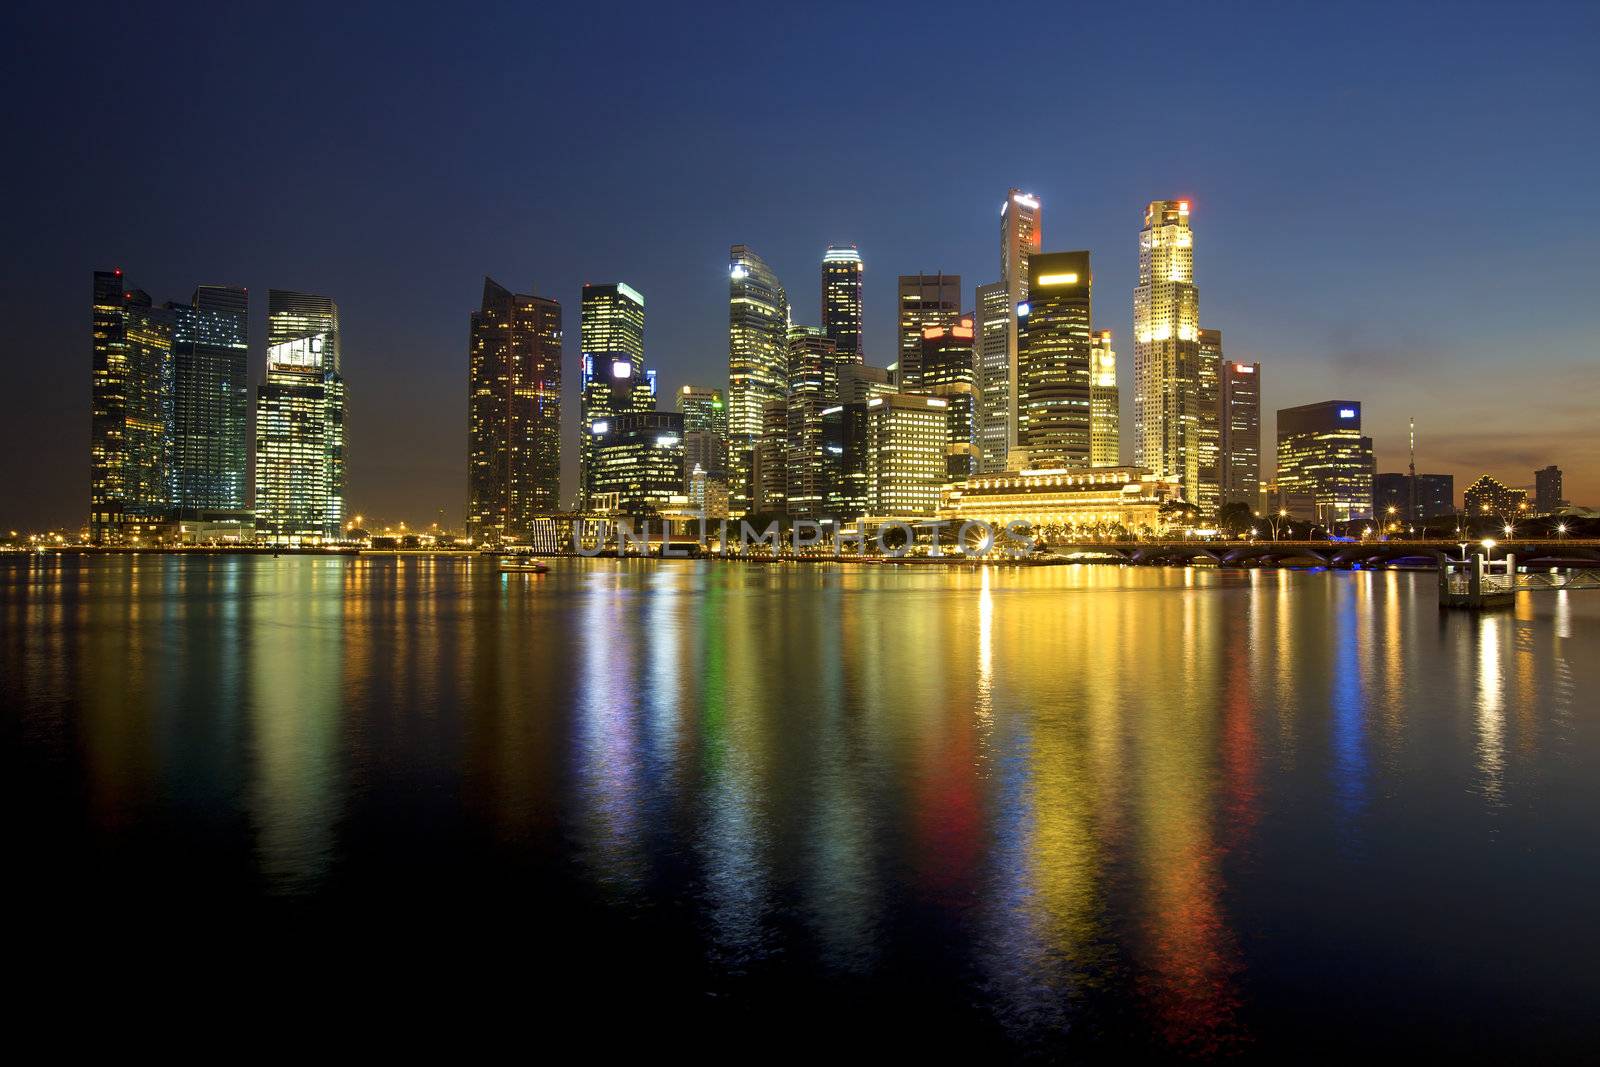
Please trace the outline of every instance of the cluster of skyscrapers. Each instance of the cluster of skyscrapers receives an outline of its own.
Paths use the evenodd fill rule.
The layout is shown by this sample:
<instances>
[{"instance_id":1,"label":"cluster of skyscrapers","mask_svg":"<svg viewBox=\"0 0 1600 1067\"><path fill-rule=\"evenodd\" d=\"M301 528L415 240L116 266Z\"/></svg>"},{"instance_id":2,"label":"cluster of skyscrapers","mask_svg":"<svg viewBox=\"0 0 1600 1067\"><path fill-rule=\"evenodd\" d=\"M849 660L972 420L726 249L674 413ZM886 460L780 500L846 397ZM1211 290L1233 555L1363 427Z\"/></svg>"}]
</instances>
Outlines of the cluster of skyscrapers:
<instances>
[{"instance_id":1,"label":"cluster of skyscrapers","mask_svg":"<svg viewBox=\"0 0 1600 1067\"><path fill-rule=\"evenodd\" d=\"M239 287L201 285L188 303L155 304L148 293L127 286L120 270L94 272L90 538L99 543L128 543L146 539L267 539L288 543L338 538L343 522L345 451L345 393L340 367L337 306L329 298L279 290L268 291L267 377L258 388L255 424L255 495L250 494L248 391L249 351L248 293Z\"/></svg>"}]
</instances>

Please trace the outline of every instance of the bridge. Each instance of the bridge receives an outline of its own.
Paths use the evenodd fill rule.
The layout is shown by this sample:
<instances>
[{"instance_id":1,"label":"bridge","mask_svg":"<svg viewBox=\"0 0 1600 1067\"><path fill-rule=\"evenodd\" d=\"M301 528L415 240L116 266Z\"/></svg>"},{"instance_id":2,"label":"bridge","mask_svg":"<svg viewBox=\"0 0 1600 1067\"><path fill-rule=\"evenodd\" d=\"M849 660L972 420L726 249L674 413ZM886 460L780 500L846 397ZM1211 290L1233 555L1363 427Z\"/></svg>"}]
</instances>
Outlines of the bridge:
<instances>
[{"instance_id":1,"label":"bridge","mask_svg":"<svg viewBox=\"0 0 1600 1067\"><path fill-rule=\"evenodd\" d=\"M1304 565L1343 568L1374 566L1410 561L1436 567L1453 559L1459 562L1463 553L1479 551L1478 542L1455 540L1389 540L1371 539L1351 541L1307 540L1226 540L1189 538L1129 541L1084 539L1050 544L1049 549L1058 555L1112 557L1134 564L1178 564L1203 561L1225 566L1274 565ZM1497 541L1495 551L1514 555L1520 565L1531 567L1600 567L1600 539L1548 538Z\"/></svg>"}]
</instances>

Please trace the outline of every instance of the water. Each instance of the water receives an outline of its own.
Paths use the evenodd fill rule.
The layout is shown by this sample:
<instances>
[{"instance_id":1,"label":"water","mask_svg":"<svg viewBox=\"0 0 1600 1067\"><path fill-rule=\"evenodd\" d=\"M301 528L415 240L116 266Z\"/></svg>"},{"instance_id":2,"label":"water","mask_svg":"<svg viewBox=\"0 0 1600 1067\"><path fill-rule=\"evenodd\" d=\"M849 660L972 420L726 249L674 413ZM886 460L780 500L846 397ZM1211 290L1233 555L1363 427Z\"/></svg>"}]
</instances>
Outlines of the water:
<instances>
[{"instance_id":1,"label":"water","mask_svg":"<svg viewBox=\"0 0 1600 1067\"><path fill-rule=\"evenodd\" d=\"M853 1050L978 1047L988 1059L1110 1053L1207 1058L1426 1045L1464 1052L1586 1049L1599 999L1600 593L1533 593L1501 615L1440 614L1431 573L1310 573L1075 567L1015 570L559 560L551 576L500 576L479 560L140 556L0 561L0 670L12 911L41 968L73 972L82 951L140 973L151 956L185 958L190 989L245 994L289 971L297 991L383 990L431 1013L509 1004L550 1021L601 1018L605 1042L691 1041L705 1050L759 1036Z\"/></svg>"}]
</instances>

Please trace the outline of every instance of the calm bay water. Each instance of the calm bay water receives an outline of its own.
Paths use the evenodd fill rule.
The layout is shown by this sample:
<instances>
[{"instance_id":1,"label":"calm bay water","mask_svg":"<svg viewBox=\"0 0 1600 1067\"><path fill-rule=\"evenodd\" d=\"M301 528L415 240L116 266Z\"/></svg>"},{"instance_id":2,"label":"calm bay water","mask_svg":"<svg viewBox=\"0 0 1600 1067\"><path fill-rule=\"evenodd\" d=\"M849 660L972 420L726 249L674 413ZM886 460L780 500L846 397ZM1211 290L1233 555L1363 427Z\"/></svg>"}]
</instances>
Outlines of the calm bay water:
<instances>
[{"instance_id":1,"label":"calm bay water","mask_svg":"<svg viewBox=\"0 0 1600 1067\"><path fill-rule=\"evenodd\" d=\"M781 1033L784 1047L849 1038L850 1048L985 1045L998 1058L1102 1051L1229 1057L1426 1043L1460 1051L1587 1049L1600 996L1600 593L1532 594L1501 615L1440 614L1430 573L1308 573L1076 567L1016 570L559 560L548 577L502 576L479 560L142 556L0 561L0 677L15 918L40 934L41 956L181 945L202 980L245 984L298 959L301 984L405 987L413 997L534 999L547 1021L603 1013L621 1038L647 1019L665 1043Z\"/></svg>"}]
</instances>

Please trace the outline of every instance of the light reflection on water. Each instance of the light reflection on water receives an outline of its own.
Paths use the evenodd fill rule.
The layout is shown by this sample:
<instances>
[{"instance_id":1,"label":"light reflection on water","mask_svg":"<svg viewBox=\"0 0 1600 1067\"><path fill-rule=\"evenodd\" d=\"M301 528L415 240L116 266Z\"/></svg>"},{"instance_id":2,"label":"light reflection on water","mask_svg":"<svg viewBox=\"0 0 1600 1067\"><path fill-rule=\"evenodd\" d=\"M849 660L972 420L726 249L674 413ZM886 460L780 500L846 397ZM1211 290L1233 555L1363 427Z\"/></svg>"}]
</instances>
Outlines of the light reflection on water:
<instances>
[{"instance_id":1,"label":"light reflection on water","mask_svg":"<svg viewBox=\"0 0 1600 1067\"><path fill-rule=\"evenodd\" d=\"M1596 945L1593 919L1570 906L1600 888L1591 823L1600 795L1600 739L1589 707L1600 680L1600 593L1524 597L1510 614L1440 615L1429 574L1073 568L1023 570L561 561L546 578L500 575L477 560L153 558L5 562L1 571L4 706L24 780L57 800L48 837L100 878L138 878L149 892L186 877L243 897L321 900L366 890L394 866L442 849L509 885L594 902L581 922L639 932L694 987L735 1002L794 996L836 981L918 989L1021 1047L1069 1039L1210 1055L1260 1049L1284 1011L1316 1024L1360 983L1377 1024L1470 1011L1512 964L1547 1017L1595 992L1582 953ZM1458 937L1460 917L1520 934L1482 946ZM132 840L180 863L181 873L128 858Z\"/></svg>"}]
</instances>

